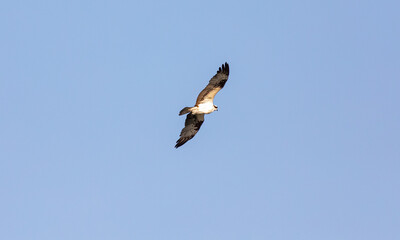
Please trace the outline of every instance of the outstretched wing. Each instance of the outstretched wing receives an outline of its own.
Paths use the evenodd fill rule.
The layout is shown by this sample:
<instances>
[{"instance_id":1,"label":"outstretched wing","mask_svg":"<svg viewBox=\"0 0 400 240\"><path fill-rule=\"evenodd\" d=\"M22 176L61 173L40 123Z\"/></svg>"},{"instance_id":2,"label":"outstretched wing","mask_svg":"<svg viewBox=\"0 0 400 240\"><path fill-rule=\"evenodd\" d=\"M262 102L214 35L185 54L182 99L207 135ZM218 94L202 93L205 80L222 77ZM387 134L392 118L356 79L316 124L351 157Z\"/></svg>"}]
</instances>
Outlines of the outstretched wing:
<instances>
[{"instance_id":1,"label":"outstretched wing","mask_svg":"<svg viewBox=\"0 0 400 240\"><path fill-rule=\"evenodd\" d=\"M180 136L176 143L175 148L177 148L181 146L194 137L199 130L201 126L204 121L204 114L198 114L194 115L190 113L190 114L187 115L185 122L185 126L182 130Z\"/></svg>"},{"instance_id":2,"label":"outstretched wing","mask_svg":"<svg viewBox=\"0 0 400 240\"><path fill-rule=\"evenodd\" d=\"M196 101L196 106L197 106L202 103L208 102L212 102L215 96L224 86L228 79L229 73L229 67L228 63L225 62L219 69L215 75L210 79L209 83L200 93Z\"/></svg>"}]
</instances>

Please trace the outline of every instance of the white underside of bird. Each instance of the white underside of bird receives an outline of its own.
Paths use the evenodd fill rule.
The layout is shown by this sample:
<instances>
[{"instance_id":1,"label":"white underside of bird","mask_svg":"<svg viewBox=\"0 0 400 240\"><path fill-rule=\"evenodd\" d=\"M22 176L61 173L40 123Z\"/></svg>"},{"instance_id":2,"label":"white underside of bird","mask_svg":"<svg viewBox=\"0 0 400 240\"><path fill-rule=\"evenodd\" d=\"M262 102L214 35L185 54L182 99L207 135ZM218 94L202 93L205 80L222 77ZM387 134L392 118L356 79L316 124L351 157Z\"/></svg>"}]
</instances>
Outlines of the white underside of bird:
<instances>
[{"instance_id":1,"label":"white underside of bird","mask_svg":"<svg viewBox=\"0 0 400 240\"><path fill-rule=\"evenodd\" d=\"M213 102L204 102L206 103L202 103L197 106L192 108L191 112L193 113L191 114L209 114L215 111L217 109L214 106Z\"/></svg>"}]
</instances>

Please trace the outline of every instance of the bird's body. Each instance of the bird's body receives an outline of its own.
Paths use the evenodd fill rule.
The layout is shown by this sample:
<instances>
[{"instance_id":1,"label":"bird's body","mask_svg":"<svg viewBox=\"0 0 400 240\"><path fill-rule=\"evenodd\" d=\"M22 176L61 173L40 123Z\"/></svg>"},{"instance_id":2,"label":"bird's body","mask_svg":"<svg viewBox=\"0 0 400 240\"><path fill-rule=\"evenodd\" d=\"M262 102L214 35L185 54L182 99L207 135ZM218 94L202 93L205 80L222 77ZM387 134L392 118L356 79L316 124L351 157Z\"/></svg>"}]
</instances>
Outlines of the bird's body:
<instances>
[{"instance_id":1,"label":"bird's body","mask_svg":"<svg viewBox=\"0 0 400 240\"><path fill-rule=\"evenodd\" d=\"M191 113L194 114L209 114L215 111L217 109L214 106L213 102L204 102L206 103L202 103L197 106L196 106L191 109Z\"/></svg>"},{"instance_id":2,"label":"bird's body","mask_svg":"<svg viewBox=\"0 0 400 240\"><path fill-rule=\"evenodd\" d=\"M211 113L215 111L216 109L213 103L214 102L207 102L199 104L197 108L198 108L198 113L210 114ZM192 112L193 114L193 111Z\"/></svg>"},{"instance_id":3,"label":"bird's body","mask_svg":"<svg viewBox=\"0 0 400 240\"><path fill-rule=\"evenodd\" d=\"M179 138L176 143L175 148L177 148L181 146L194 137L199 130L201 126L204 121L204 115L209 114L219 109L213 102L215 95L223 88L225 84L228 79L229 73L229 66L226 62L219 69L216 74L212 77L208 84L200 93L197 99L194 107L186 107L181 110L179 114L180 115L188 114L185 122L185 126L182 130Z\"/></svg>"}]
</instances>

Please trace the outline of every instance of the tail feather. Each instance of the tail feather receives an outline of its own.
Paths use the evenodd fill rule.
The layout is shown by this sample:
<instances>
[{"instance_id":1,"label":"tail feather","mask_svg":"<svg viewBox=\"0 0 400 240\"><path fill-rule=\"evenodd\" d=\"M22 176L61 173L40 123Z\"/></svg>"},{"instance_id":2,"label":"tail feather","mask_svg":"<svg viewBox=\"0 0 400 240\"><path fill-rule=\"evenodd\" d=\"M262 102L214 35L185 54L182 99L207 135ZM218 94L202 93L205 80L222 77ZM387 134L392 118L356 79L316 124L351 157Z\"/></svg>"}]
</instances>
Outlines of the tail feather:
<instances>
[{"instance_id":1,"label":"tail feather","mask_svg":"<svg viewBox=\"0 0 400 240\"><path fill-rule=\"evenodd\" d=\"M179 115L183 115L188 113L191 112L192 108L193 107L186 107L182 109L179 113Z\"/></svg>"}]
</instances>

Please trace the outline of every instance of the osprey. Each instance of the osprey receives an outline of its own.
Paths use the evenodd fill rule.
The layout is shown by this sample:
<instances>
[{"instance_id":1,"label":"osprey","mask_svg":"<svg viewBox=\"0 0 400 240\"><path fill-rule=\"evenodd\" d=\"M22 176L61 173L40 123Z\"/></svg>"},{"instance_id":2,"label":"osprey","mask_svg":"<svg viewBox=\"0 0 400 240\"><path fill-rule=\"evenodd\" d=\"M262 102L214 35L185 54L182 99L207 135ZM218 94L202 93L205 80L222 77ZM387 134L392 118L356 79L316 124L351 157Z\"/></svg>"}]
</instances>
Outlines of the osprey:
<instances>
[{"instance_id":1,"label":"osprey","mask_svg":"<svg viewBox=\"0 0 400 240\"><path fill-rule=\"evenodd\" d=\"M213 100L215 96L224 86L228 79L229 73L229 66L226 62L219 69L215 75L210 79L209 83L200 93L197 98L196 103L194 107L185 107L180 111L179 115L183 115L189 113L186 118L185 122L185 126L182 130L180 134L180 138L176 141L175 149L181 146L194 137L199 130L204 121L204 115L209 114L213 112L219 108L213 104Z\"/></svg>"}]
</instances>

